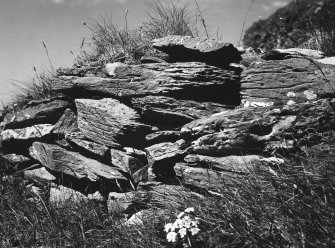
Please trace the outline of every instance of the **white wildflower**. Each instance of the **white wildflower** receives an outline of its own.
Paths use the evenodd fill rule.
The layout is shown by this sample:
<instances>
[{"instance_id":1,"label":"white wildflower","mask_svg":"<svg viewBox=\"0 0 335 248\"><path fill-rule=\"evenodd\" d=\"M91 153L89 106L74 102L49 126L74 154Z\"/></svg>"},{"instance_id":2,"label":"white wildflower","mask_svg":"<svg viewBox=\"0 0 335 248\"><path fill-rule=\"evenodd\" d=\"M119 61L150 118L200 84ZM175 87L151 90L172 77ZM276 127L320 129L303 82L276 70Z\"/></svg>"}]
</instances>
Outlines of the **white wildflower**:
<instances>
[{"instance_id":1,"label":"white wildflower","mask_svg":"<svg viewBox=\"0 0 335 248\"><path fill-rule=\"evenodd\" d=\"M183 226L187 228L190 228L191 224L191 222L192 222L190 217L189 216L185 216L182 220L183 222Z\"/></svg>"},{"instance_id":2,"label":"white wildflower","mask_svg":"<svg viewBox=\"0 0 335 248\"><path fill-rule=\"evenodd\" d=\"M293 92L288 92L287 95L289 97L295 97L297 95Z\"/></svg>"},{"instance_id":3,"label":"white wildflower","mask_svg":"<svg viewBox=\"0 0 335 248\"><path fill-rule=\"evenodd\" d=\"M199 233L200 229L196 227L194 228L193 228L189 231L191 231L191 235L193 236Z\"/></svg>"},{"instance_id":4,"label":"white wildflower","mask_svg":"<svg viewBox=\"0 0 335 248\"><path fill-rule=\"evenodd\" d=\"M183 223L181 219L177 219L174 223L175 224L173 224L175 228L182 228L183 227Z\"/></svg>"},{"instance_id":5,"label":"white wildflower","mask_svg":"<svg viewBox=\"0 0 335 248\"><path fill-rule=\"evenodd\" d=\"M184 212L181 212L177 217L179 220L184 214Z\"/></svg>"},{"instance_id":6,"label":"white wildflower","mask_svg":"<svg viewBox=\"0 0 335 248\"><path fill-rule=\"evenodd\" d=\"M192 207L187 208L184 212L187 213L194 212L194 208Z\"/></svg>"},{"instance_id":7,"label":"white wildflower","mask_svg":"<svg viewBox=\"0 0 335 248\"><path fill-rule=\"evenodd\" d=\"M294 105L296 102L292 100L289 100L287 103L287 105Z\"/></svg>"},{"instance_id":8,"label":"white wildflower","mask_svg":"<svg viewBox=\"0 0 335 248\"><path fill-rule=\"evenodd\" d=\"M169 232L166 237L168 242L176 242L177 233L173 232Z\"/></svg>"},{"instance_id":9,"label":"white wildflower","mask_svg":"<svg viewBox=\"0 0 335 248\"><path fill-rule=\"evenodd\" d=\"M197 227L199 223L199 221L197 220L193 221L192 220L191 224L193 227Z\"/></svg>"},{"instance_id":10,"label":"white wildflower","mask_svg":"<svg viewBox=\"0 0 335 248\"><path fill-rule=\"evenodd\" d=\"M171 223L167 223L165 226L164 230L166 230L164 231L168 233L169 232L173 232L175 230L175 226Z\"/></svg>"},{"instance_id":11,"label":"white wildflower","mask_svg":"<svg viewBox=\"0 0 335 248\"><path fill-rule=\"evenodd\" d=\"M187 229L185 228L181 228L179 231L180 237L183 238L185 237L187 233Z\"/></svg>"}]
</instances>

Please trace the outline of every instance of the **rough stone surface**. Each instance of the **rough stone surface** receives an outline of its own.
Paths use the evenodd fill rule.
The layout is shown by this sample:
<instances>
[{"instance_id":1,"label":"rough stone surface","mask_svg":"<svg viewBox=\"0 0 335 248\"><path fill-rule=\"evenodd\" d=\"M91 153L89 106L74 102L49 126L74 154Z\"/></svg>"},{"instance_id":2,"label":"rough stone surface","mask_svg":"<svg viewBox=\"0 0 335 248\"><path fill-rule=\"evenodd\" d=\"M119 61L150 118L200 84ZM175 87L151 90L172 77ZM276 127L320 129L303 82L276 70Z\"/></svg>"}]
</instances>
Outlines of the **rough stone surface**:
<instances>
[{"instance_id":1,"label":"rough stone surface","mask_svg":"<svg viewBox=\"0 0 335 248\"><path fill-rule=\"evenodd\" d=\"M1 141L4 142L21 141L36 140L45 137L45 136L50 134L54 126L50 124L39 124L30 127L19 129L7 129L1 132Z\"/></svg>"},{"instance_id":2,"label":"rough stone surface","mask_svg":"<svg viewBox=\"0 0 335 248\"><path fill-rule=\"evenodd\" d=\"M285 137L294 137L296 141L303 142L308 142L307 133L314 133L321 132L332 129L335 124L334 111L333 111L335 102L327 100L318 100L318 101L299 104L281 106L281 107L274 106L259 108L243 108L227 111L194 121L185 125L181 130L184 135L191 135L197 137L202 136L191 143L193 145L187 150L190 152L205 155L211 154L222 155L229 155L236 154L236 152L241 151L257 153L263 150L267 142L279 141L285 139Z\"/></svg>"},{"instance_id":3,"label":"rough stone surface","mask_svg":"<svg viewBox=\"0 0 335 248\"><path fill-rule=\"evenodd\" d=\"M146 161L146 152L145 152L141 150L130 147L124 147L123 149L125 152L127 154L134 157L139 159L143 161Z\"/></svg>"},{"instance_id":4,"label":"rough stone surface","mask_svg":"<svg viewBox=\"0 0 335 248\"><path fill-rule=\"evenodd\" d=\"M185 185L189 185L197 188L204 189L210 191L217 191L220 187L235 186L239 183L243 183L243 176L234 173L218 171L213 170L204 168L191 167L186 165L187 164L179 163L174 167L177 176L181 178L181 182Z\"/></svg>"},{"instance_id":5,"label":"rough stone surface","mask_svg":"<svg viewBox=\"0 0 335 248\"><path fill-rule=\"evenodd\" d=\"M71 133L67 135L66 134L66 139L71 145L79 150L79 151L103 158L105 158L109 152L109 148L105 145L86 140L85 139L84 135L80 132L74 132L76 133Z\"/></svg>"},{"instance_id":6,"label":"rough stone surface","mask_svg":"<svg viewBox=\"0 0 335 248\"><path fill-rule=\"evenodd\" d=\"M227 66L231 63L238 63L241 59L240 52L233 45L229 43L225 43L217 40L213 40L193 37L189 36L181 36L171 35L166 37L155 39L153 42L153 47L169 55L171 61L176 62L184 62L195 61L206 62L204 63L220 66Z\"/></svg>"},{"instance_id":7,"label":"rough stone surface","mask_svg":"<svg viewBox=\"0 0 335 248\"><path fill-rule=\"evenodd\" d=\"M140 117L137 112L116 100L110 98L106 98L101 100L81 99L77 99L76 103L78 114L78 123L79 129L83 132L86 137L99 143L111 147L116 147L119 143L124 144L128 144L141 143L141 137L144 138L146 133L147 133L151 130L150 126L140 123Z\"/></svg>"},{"instance_id":8,"label":"rough stone surface","mask_svg":"<svg viewBox=\"0 0 335 248\"><path fill-rule=\"evenodd\" d=\"M132 103L134 108L139 112L146 122L151 123L154 125L166 126L171 128L175 127L179 127L193 120L219 112L226 110L228 107L224 105L216 103L207 102L199 103L201 102L182 100L177 100L173 98L161 96L148 96L141 98L136 98L132 99Z\"/></svg>"},{"instance_id":9,"label":"rough stone surface","mask_svg":"<svg viewBox=\"0 0 335 248\"><path fill-rule=\"evenodd\" d=\"M115 168L109 166L101 163L97 161L83 156L78 153L68 151L55 145L39 143L35 141L30 149L30 154L33 158L37 160L44 166L51 170L67 174L79 179L86 178L92 181L96 181L102 178L113 180L125 180L124 176Z\"/></svg>"},{"instance_id":10,"label":"rough stone surface","mask_svg":"<svg viewBox=\"0 0 335 248\"><path fill-rule=\"evenodd\" d=\"M148 161L150 166L164 165L182 157L186 152L184 149L185 144L185 140L179 140L174 143L168 142L158 144L145 148L146 151L148 155Z\"/></svg>"},{"instance_id":11,"label":"rough stone surface","mask_svg":"<svg viewBox=\"0 0 335 248\"><path fill-rule=\"evenodd\" d=\"M87 77L61 77L53 83L53 89L73 97L89 98L94 96L105 97L112 97L117 99L150 95L169 95L173 94L195 99L200 99L206 97L212 99L211 101L217 100L225 104L238 105L240 101L239 97L239 75L232 71L228 70L224 70L214 66L210 66L203 63L195 62L190 63L158 64L128 65L121 68L125 68L119 71L115 71L115 78Z\"/></svg>"},{"instance_id":12,"label":"rough stone surface","mask_svg":"<svg viewBox=\"0 0 335 248\"><path fill-rule=\"evenodd\" d=\"M67 133L71 133L79 131L77 121L77 117L75 113L70 109L66 109L61 117L58 121L54 126L52 133L59 135L64 137Z\"/></svg>"},{"instance_id":13,"label":"rough stone surface","mask_svg":"<svg viewBox=\"0 0 335 248\"><path fill-rule=\"evenodd\" d=\"M125 153L125 152L113 149L110 150L111 158L111 163L115 166L119 168L121 170L130 174L131 175L145 166L145 164L141 161L140 160Z\"/></svg>"},{"instance_id":14,"label":"rough stone surface","mask_svg":"<svg viewBox=\"0 0 335 248\"><path fill-rule=\"evenodd\" d=\"M103 69L99 66L84 66L80 67L62 68L57 69L56 74L58 76L80 76L97 75L102 76L105 74L100 70Z\"/></svg>"},{"instance_id":15,"label":"rough stone surface","mask_svg":"<svg viewBox=\"0 0 335 248\"><path fill-rule=\"evenodd\" d=\"M56 100L44 103L29 107L20 111L12 113L8 113L5 117L3 121L6 129L16 129L25 127L37 124L55 124L61 116L66 108L69 106L69 102L62 100Z\"/></svg>"},{"instance_id":16,"label":"rough stone surface","mask_svg":"<svg viewBox=\"0 0 335 248\"><path fill-rule=\"evenodd\" d=\"M60 185L58 186L54 185L54 186L50 188L50 193L49 202L51 205L60 206L65 206L72 203L77 204L88 201L88 198L83 194L79 192L69 188Z\"/></svg>"},{"instance_id":17,"label":"rough stone surface","mask_svg":"<svg viewBox=\"0 0 335 248\"><path fill-rule=\"evenodd\" d=\"M29 170L25 170L24 173L24 178L30 180L32 180L40 182L51 182L57 179L50 173L47 171L45 167L42 167L40 168Z\"/></svg>"},{"instance_id":18,"label":"rough stone surface","mask_svg":"<svg viewBox=\"0 0 335 248\"><path fill-rule=\"evenodd\" d=\"M322 64L319 64L308 59L300 58L294 58L285 60L267 61L258 63L254 63L246 70L242 74L241 87L242 101L245 106L263 106L277 104L292 104L307 101L313 101L322 98L334 97L335 81L335 66ZM326 77L327 81L323 76L322 71Z\"/></svg>"}]
</instances>

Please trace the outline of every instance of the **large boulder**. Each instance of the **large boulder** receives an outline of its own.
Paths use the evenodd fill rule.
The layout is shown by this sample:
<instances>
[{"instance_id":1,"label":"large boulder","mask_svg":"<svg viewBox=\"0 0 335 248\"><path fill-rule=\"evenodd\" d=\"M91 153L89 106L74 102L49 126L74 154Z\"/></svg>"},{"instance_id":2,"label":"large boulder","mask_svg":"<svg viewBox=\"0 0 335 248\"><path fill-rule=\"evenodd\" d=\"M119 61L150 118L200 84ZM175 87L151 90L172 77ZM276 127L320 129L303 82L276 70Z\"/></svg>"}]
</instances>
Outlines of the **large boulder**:
<instances>
[{"instance_id":1,"label":"large boulder","mask_svg":"<svg viewBox=\"0 0 335 248\"><path fill-rule=\"evenodd\" d=\"M284 104L291 104L308 101L313 101L322 98L335 97L335 66L317 63L312 60L304 58L292 58L283 60L273 60L256 63L254 63L242 73L241 87L242 103L246 106L262 106Z\"/></svg>"},{"instance_id":2,"label":"large boulder","mask_svg":"<svg viewBox=\"0 0 335 248\"><path fill-rule=\"evenodd\" d=\"M102 97L111 97L119 99L133 97L141 97L147 95L170 95L181 96L185 99L196 99L200 101L211 101L231 105L237 105L240 103L239 94L239 75L230 70L224 70L214 66L210 66L199 62L191 62L189 63L159 64L129 65L123 64L115 68L113 78L95 77L86 77L64 76L58 78L53 84L53 89L58 92L61 92L75 98L90 98L95 96Z\"/></svg>"},{"instance_id":3,"label":"large boulder","mask_svg":"<svg viewBox=\"0 0 335 248\"><path fill-rule=\"evenodd\" d=\"M78 125L80 130L86 137L99 143L111 147L118 147L118 144L139 144L143 143L145 135L151 131L151 127L140 122L140 116L136 111L128 107L117 100L109 98L99 100L83 99L76 99L76 103L78 114Z\"/></svg>"},{"instance_id":4,"label":"large boulder","mask_svg":"<svg viewBox=\"0 0 335 248\"><path fill-rule=\"evenodd\" d=\"M56 145L46 144L38 142L34 142L30 149L30 154L33 158L37 160L44 166L51 170L69 175L74 177L78 179L86 178L92 181L96 181L103 178L115 181L121 181L126 180L125 178L117 169L92 159L85 157L79 153L68 151Z\"/></svg>"},{"instance_id":5,"label":"large boulder","mask_svg":"<svg viewBox=\"0 0 335 248\"><path fill-rule=\"evenodd\" d=\"M3 121L6 129L16 129L34 125L37 124L55 124L61 116L66 108L70 105L68 101L66 101L59 99L54 99L56 100L45 101L37 105L32 106L24 109L17 112L10 112L5 116Z\"/></svg>"},{"instance_id":6,"label":"large boulder","mask_svg":"<svg viewBox=\"0 0 335 248\"><path fill-rule=\"evenodd\" d=\"M191 62L195 61L204 62L208 64L224 67L228 67L230 63L238 63L241 59L240 52L233 45L229 43L225 43L221 41L196 37L186 36L171 35L166 37L160 38L153 40L153 47L163 52L168 54L171 62Z\"/></svg>"}]
</instances>

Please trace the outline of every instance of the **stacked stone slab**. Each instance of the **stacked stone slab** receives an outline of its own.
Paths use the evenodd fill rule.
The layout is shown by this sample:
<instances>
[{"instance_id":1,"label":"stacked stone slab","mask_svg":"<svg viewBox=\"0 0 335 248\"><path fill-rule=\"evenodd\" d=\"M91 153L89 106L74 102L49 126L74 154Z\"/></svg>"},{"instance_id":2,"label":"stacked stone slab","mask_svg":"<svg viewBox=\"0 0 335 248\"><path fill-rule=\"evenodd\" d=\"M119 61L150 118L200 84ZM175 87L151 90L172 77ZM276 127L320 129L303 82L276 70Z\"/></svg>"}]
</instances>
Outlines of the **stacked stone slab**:
<instances>
[{"instance_id":1,"label":"stacked stone slab","mask_svg":"<svg viewBox=\"0 0 335 248\"><path fill-rule=\"evenodd\" d=\"M18 112L7 113L3 120L1 137L3 154L0 170L9 173L25 170L24 176L69 187L83 193L74 199L93 198L106 199L110 193L109 206L114 206L121 199L148 188L153 191L166 187L172 195L180 187L215 194L220 186L244 181L250 173L270 173L284 159L278 159L275 155L298 150L301 145L311 145L310 134L323 133L335 127L333 93L335 67L330 65L320 65L311 58L286 52L285 56L263 56L253 53L248 63L243 63L248 57L232 45L216 41L188 37L170 36L154 41L154 47L169 54L169 63L150 63L133 65L120 63L111 63L101 67L60 68L53 84L53 89L67 97L34 103ZM240 62L246 67L241 75L234 65ZM51 192L63 192L57 188Z\"/></svg>"}]
</instances>

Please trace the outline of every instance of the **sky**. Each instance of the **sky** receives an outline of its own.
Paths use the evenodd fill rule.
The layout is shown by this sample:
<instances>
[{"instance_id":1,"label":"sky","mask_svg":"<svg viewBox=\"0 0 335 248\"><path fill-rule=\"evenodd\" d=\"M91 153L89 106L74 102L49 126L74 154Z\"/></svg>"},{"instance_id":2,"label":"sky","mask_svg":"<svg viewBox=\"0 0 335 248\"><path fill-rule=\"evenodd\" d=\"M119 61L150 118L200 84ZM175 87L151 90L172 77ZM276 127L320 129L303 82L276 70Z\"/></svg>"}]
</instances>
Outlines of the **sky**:
<instances>
[{"instance_id":1,"label":"sky","mask_svg":"<svg viewBox=\"0 0 335 248\"><path fill-rule=\"evenodd\" d=\"M139 26L145 19L148 12L148 3L155 0L0 0L0 103L8 104L17 89L15 85L19 82L28 82L35 76L34 66L39 73L50 69L50 64L42 41L46 45L52 65L56 68L61 67L70 67L78 54L83 37L89 40L90 32L83 22L89 22L104 17L120 27L123 26L126 9L129 10L127 18L129 28ZM240 37L243 24L249 6L252 0L197 0L209 30L211 37L216 37L217 30L222 40L236 44ZM245 27L249 26L255 21L266 18L277 9L286 5L291 0L254 0ZM196 7L194 0L179 0L180 4L188 2L191 13L195 13ZM165 3L171 0L160 0Z\"/></svg>"}]
</instances>

